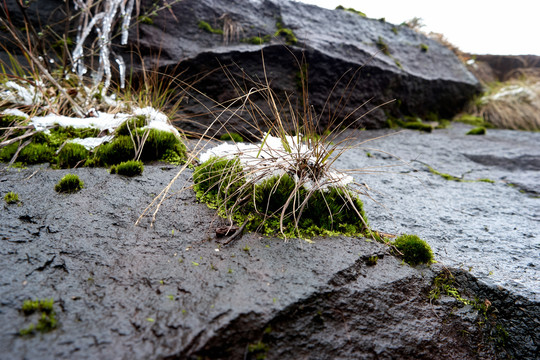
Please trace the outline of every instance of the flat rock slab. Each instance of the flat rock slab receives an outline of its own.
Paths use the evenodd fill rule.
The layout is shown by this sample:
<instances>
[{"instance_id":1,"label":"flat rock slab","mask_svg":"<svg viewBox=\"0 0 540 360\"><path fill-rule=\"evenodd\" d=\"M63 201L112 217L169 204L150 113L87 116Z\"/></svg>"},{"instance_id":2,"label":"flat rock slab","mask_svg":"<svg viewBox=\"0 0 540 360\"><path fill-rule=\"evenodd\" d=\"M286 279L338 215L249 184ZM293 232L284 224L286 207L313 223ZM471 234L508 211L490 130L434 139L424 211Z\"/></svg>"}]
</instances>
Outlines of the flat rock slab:
<instances>
[{"instance_id":1,"label":"flat rock slab","mask_svg":"<svg viewBox=\"0 0 540 360\"><path fill-rule=\"evenodd\" d=\"M1 300L0 345L6 358L72 359L115 358L146 359L255 358L263 352L268 359L298 358L319 359L379 358L427 359L436 358L472 359L511 355L519 358L534 359L538 346L538 301L515 293L519 288L501 289L478 282L468 271L451 270L456 276L456 285L464 297L490 300L492 307L487 317L447 295L430 304L429 294L434 278L444 268L440 265L412 268L389 254L386 246L361 238L340 237L315 239L314 244L299 240L288 241L248 234L226 247L219 246L214 237L216 228L224 224L204 204L198 204L191 190L180 192L189 183L189 170L172 187L172 195L164 204L152 228L147 217L135 228L134 223L142 211L176 174L178 168L166 165L146 165L143 176L131 178L108 174L106 169L51 170L45 167L33 166L26 169L7 169L0 172L0 193L18 192L21 205L3 205L0 227L0 284ZM405 230L425 237L435 249L438 259L456 263L452 247L443 248L434 234L446 229L447 242L459 237L464 224L443 222L431 231L427 219L413 219L416 208L427 209L423 202L412 202L402 211L394 210L399 226L367 200L367 213L374 227L388 232ZM25 317L19 309L25 299L54 298L59 327L49 333L20 337L17 332L37 318ZM506 210L518 201L526 210L530 201L538 200L500 183L455 183L460 185L494 187L507 198ZM77 173L86 185L79 193L68 195L55 193L54 184L68 172ZM404 173L395 184L380 178L391 198L400 193L407 194L419 180ZM458 136L462 129L458 127L428 135L407 132L400 142L409 147L415 136L440 141ZM444 197L449 183L430 178L434 183L431 196ZM356 164L365 157L364 149L351 152ZM483 260L477 255L469 255L474 268ZM513 132L524 142L529 133ZM377 265L368 265L371 256L378 256ZM448 211L445 203L439 200L437 209ZM470 232L481 231L470 224L464 227ZM447 155L450 160L461 153L448 151ZM479 321L494 325L478 326ZM374 161L390 161L375 157ZM414 175L422 175L421 168Z\"/></svg>"},{"instance_id":2,"label":"flat rock slab","mask_svg":"<svg viewBox=\"0 0 540 360\"><path fill-rule=\"evenodd\" d=\"M356 177L359 182L367 184L375 201L365 201L366 212L373 228L392 233L413 233L428 241L437 256L443 263L469 271L486 283L501 286L536 301L540 299L540 200L540 133L504 130L488 130L486 136L465 136L470 126L454 122L450 129L436 130L430 134L409 130L399 131L391 130L362 132L351 134L361 140L382 136L382 138L365 143L362 147L346 153L338 160L337 166L343 168L367 168ZM462 178L464 182L450 181L429 171L429 167L442 173ZM482 182L478 179L489 179L495 183ZM400 161L386 153L394 154Z\"/></svg>"}]
</instances>

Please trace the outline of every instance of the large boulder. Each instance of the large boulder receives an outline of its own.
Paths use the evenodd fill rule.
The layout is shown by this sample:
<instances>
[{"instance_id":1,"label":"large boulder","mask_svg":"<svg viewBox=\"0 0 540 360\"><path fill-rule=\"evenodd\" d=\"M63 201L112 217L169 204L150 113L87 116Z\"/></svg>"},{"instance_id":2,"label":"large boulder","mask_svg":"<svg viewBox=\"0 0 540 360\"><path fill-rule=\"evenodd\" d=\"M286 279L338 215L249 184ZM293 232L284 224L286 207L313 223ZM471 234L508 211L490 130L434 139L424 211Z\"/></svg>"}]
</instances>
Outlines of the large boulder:
<instances>
[{"instance_id":1,"label":"large boulder","mask_svg":"<svg viewBox=\"0 0 540 360\"><path fill-rule=\"evenodd\" d=\"M333 115L339 120L354 112L356 108L368 101L348 122L355 120L368 111L374 110L357 121L357 126L375 128L385 126L386 112L395 116L436 114L442 117L450 117L461 109L465 102L479 90L479 83L448 48L405 26L393 25L382 20L370 19L349 11L324 9L303 3L281 0L224 1L220 0L186 0L174 4L169 11L163 11L153 19L153 24L141 24L131 35L132 44L146 60L159 53L159 65L177 66L177 72L184 71L182 77L211 98L220 102L236 97L239 86L244 93L254 84L245 81L245 75L264 82L263 61L271 87L279 93L302 93L299 74L308 72L309 102L320 116L320 126L325 127ZM215 30L233 29L234 34L227 37L201 29L198 25L200 21L206 22ZM297 43L277 34L278 27L291 30L297 38ZM245 43L251 38L269 36L269 41L259 45ZM196 118L206 125L212 120L212 116ZM230 72L238 83L233 85L225 72ZM392 104L375 109L379 105L393 99L397 100ZM191 110L198 115L202 108L195 109ZM208 107L213 104L201 100Z\"/></svg>"},{"instance_id":2,"label":"large boulder","mask_svg":"<svg viewBox=\"0 0 540 360\"><path fill-rule=\"evenodd\" d=\"M119 46L119 37L113 37L115 55L121 54L137 73L143 60L147 69L157 67L170 73L181 74L178 78L206 95L191 91L198 101L184 102L183 113L189 118L176 124L188 130L203 131L219 111L213 100L223 103L265 83L264 62L268 81L283 103L287 99L296 107L303 107L301 75L307 75L309 101L319 118L319 125L323 128L335 118L339 122L353 112L347 121L359 127L377 128L384 126L388 114L395 116L406 115L451 117L478 91L479 83L448 48L407 27L369 18L344 10L327 10L314 6L286 0L195 0L169 1L170 7L165 6L155 13L155 1L144 0L133 14L135 26L131 27L128 47ZM77 17L71 17L71 23L66 25L67 13L76 14L72 5L68 10L64 1L31 2L25 14L37 31L53 38L42 38L42 48L34 44L33 49L40 55L55 46L63 33L74 41L76 37ZM24 16L15 0L8 0L5 7L16 28L24 28ZM228 124L239 129L246 127L246 113L234 113ZM17 53L17 47L9 43L9 33L0 33L11 52ZM269 111L262 99L252 97L267 115ZM255 36L265 39L264 44L253 44ZM225 30L225 35L211 33L210 29ZM201 20L210 26L205 30L200 27ZM394 99L394 103L378 108L381 104ZM286 36L291 30L297 40ZM253 79L260 84L247 81L246 77ZM277 37L278 27L284 29Z\"/></svg>"}]
</instances>

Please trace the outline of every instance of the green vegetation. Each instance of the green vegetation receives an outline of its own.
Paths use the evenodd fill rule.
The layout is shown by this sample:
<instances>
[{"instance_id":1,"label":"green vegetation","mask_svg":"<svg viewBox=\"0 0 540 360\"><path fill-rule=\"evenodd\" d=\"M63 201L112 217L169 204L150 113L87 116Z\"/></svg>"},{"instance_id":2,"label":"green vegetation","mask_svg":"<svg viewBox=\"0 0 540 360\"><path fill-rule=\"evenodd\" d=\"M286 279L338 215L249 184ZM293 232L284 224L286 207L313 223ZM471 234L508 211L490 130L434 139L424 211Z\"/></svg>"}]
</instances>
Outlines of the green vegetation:
<instances>
[{"instance_id":1,"label":"green vegetation","mask_svg":"<svg viewBox=\"0 0 540 360\"><path fill-rule=\"evenodd\" d=\"M73 174L66 174L55 186L55 191L62 193L73 193L78 191L82 189L84 185L83 181L81 181L77 175Z\"/></svg>"},{"instance_id":2,"label":"green vegetation","mask_svg":"<svg viewBox=\"0 0 540 360\"><path fill-rule=\"evenodd\" d=\"M433 260L433 255L432 251L430 247L426 242L415 235L409 235L405 234L395 239L393 243L397 250L403 254L404 261L413 266L420 264L430 264Z\"/></svg>"},{"instance_id":3,"label":"green vegetation","mask_svg":"<svg viewBox=\"0 0 540 360\"><path fill-rule=\"evenodd\" d=\"M242 136L237 133L227 132L229 133L224 134L220 136L220 140L226 141L243 142L244 140Z\"/></svg>"},{"instance_id":4,"label":"green vegetation","mask_svg":"<svg viewBox=\"0 0 540 360\"><path fill-rule=\"evenodd\" d=\"M309 238L320 235L351 234L360 234L365 230L367 222L362 202L351 193L341 188L331 188L326 191L308 191L303 186L299 188L289 175L274 176L256 185L246 183L245 176L238 160L232 160L212 158L196 168L193 176L195 192L199 201L207 203L211 208L216 208L222 217L232 213L233 219L238 223L246 223L246 229L250 231L259 231L267 235L278 235L281 228L285 237L298 237Z\"/></svg>"},{"instance_id":5,"label":"green vegetation","mask_svg":"<svg viewBox=\"0 0 540 360\"><path fill-rule=\"evenodd\" d=\"M486 122L485 122L484 118L479 116L475 116L467 114L464 114L454 119L454 121L461 122L470 125L478 127L485 127L487 128L492 127Z\"/></svg>"},{"instance_id":6,"label":"green vegetation","mask_svg":"<svg viewBox=\"0 0 540 360\"><path fill-rule=\"evenodd\" d=\"M223 30L221 29L215 29L208 23L204 21L200 20L198 23L198 28L203 30L209 33L223 35Z\"/></svg>"},{"instance_id":7,"label":"green vegetation","mask_svg":"<svg viewBox=\"0 0 540 360\"><path fill-rule=\"evenodd\" d=\"M138 22L143 24L152 25L154 24L153 20L150 16L144 15L140 16L139 15Z\"/></svg>"},{"instance_id":8,"label":"green vegetation","mask_svg":"<svg viewBox=\"0 0 540 360\"><path fill-rule=\"evenodd\" d=\"M17 193L11 192L9 192L5 194L4 199L7 204L14 204L19 202L19 197Z\"/></svg>"},{"instance_id":9,"label":"green vegetation","mask_svg":"<svg viewBox=\"0 0 540 360\"><path fill-rule=\"evenodd\" d=\"M250 356L250 358L253 358L257 360L262 360L266 359L267 353L269 350L269 346L262 342L260 341L254 344L249 344L248 347L247 351Z\"/></svg>"},{"instance_id":10,"label":"green vegetation","mask_svg":"<svg viewBox=\"0 0 540 360\"><path fill-rule=\"evenodd\" d=\"M392 117L388 117L387 123L390 128L394 128L399 127L413 130L417 130L425 132L432 132L433 128L433 125L423 123L421 119L417 117L411 117L407 116L404 117L405 121L404 120Z\"/></svg>"},{"instance_id":11,"label":"green vegetation","mask_svg":"<svg viewBox=\"0 0 540 360\"><path fill-rule=\"evenodd\" d=\"M22 336L30 335L37 331L43 333L49 332L57 327L57 321L55 317L55 313L53 307L54 301L51 297L51 299L31 300L24 300L21 310L26 317L36 312L41 313L36 326L33 322L27 327L20 330L19 333Z\"/></svg>"},{"instance_id":12,"label":"green vegetation","mask_svg":"<svg viewBox=\"0 0 540 360\"><path fill-rule=\"evenodd\" d=\"M285 38L285 41L287 45L295 45L298 41L294 33L291 29L283 27L282 20L280 17L276 23L277 30L273 36L277 37L281 36Z\"/></svg>"},{"instance_id":13,"label":"green vegetation","mask_svg":"<svg viewBox=\"0 0 540 360\"><path fill-rule=\"evenodd\" d=\"M336 8L336 10L341 10L353 13L363 17L366 17L366 14L360 11L356 10L353 8L345 8L344 6L340 5L339 4Z\"/></svg>"},{"instance_id":14,"label":"green vegetation","mask_svg":"<svg viewBox=\"0 0 540 360\"><path fill-rule=\"evenodd\" d=\"M58 154L57 159L57 163L59 167L64 168L70 168L74 167L79 164L84 164L89 155L89 151L83 146L79 144L75 143L66 143L62 148Z\"/></svg>"},{"instance_id":15,"label":"green vegetation","mask_svg":"<svg viewBox=\"0 0 540 360\"><path fill-rule=\"evenodd\" d=\"M263 44L271 41L271 35L266 35L262 37L256 36L254 36L249 38L245 38L241 40L242 42L255 45L261 45Z\"/></svg>"},{"instance_id":16,"label":"green vegetation","mask_svg":"<svg viewBox=\"0 0 540 360\"><path fill-rule=\"evenodd\" d=\"M486 128L482 126L480 127L476 127L467 132L466 135L485 135L486 133Z\"/></svg>"},{"instance_id":17,"label":"green vegetation","mask_svg":"<svg viewBox=\"0 0 540 360\"><path fill-rule=\"evenodd\" d=\"M423 122L404 122L403 124L402 122L402 127L408 129L417 130L425 132L432 132L433 128L431 125L422 123Z\"/></svg>"},{"instance_id":18,"label":"green vegetation","mask_svg":"<svg viewBox=\"0 0 540 360\"><path fill-rule=\"evenodd\" d=\"M147 125L147 121L146 116L142 115L140 115L129 119L124 122L119 126L116 128L115 133L118 137L118 135L122 135L127 136L133 133L135 133L136 129L141 128Z\"/></svg>"},{"instance_id":19,"label":"green vegetation","mask_svg":"<svg viewBox=\"0 0 540 360\"><path fill-rule=\"evenodd\" d=\"M496 182L490 179L483 178L475 180L467 180L462 178L464 177L458 177L445 173L440 172L436 170L430 166L425 164L430 172L443 178L449 181L466 182L481 182L494 183Z\"/></svg>"},{"instance_id":20,"label":"green vegetation","mask_svg":"<svg viewBox=\"0 0 540 360\"><path fill-rule=\"evenodd\" d=\"M112 165L131 160L135 157L136 152L135 144L138 145L137 151L140 151L140 160L145 161L163 160L170 159L176 161L180 161L186 158L186 150L185 146L173 133L154 129L143 130L138 128L133 131L132 136L126 135L118 135L109 143L103 144L96 150L95 154L96 162L102 165ZM128 127L125 127L122 131L127 131Z\"/></svg>"},{"instance_id":21,"label":"green vegetation","mask_svg":"<svg viewBox=\"0 0 540 360\"><path fill-rule=\"evenodd\" d=\"M385 41L379 36L377 41L376 44L377 48L386 55L390 57L390 53L389 48Z\"/></svg>"},{"instance_id":22,"label":"green vegetation","mask_svg":"<svg viewBox=\"0 0 540 360\"><path fill-rule=\"evenodd\" d=\"M425 53L428 52L429 48L429 46L423 43L419 45L421 46L420 47L421 51Z\"/></svg>"},{"instance_id":23,"label":"green vegetation","mask_svg":"<svg viewBox=\"0 0 540 360\"><path fill-rule=\"evenodd\" d=\"M110 170L110 174L115 174L122 175L131 177L143 174L144 166L142 161L138 161L130 160L131 161L123 162L117 165L113 165Z\"/></svg>"},{"instance_id":24,"label":"green vegetation","mask_svg":"<svg viewBox=\"0 0 540 360\"><path fill-rule=\"evenodd\" d=\"M375 256L371 256L366 260L366 264L369 266L375 266L377 263L379 258L377 257L379 256L373 255Z\"/></svg>"}]
</instances>

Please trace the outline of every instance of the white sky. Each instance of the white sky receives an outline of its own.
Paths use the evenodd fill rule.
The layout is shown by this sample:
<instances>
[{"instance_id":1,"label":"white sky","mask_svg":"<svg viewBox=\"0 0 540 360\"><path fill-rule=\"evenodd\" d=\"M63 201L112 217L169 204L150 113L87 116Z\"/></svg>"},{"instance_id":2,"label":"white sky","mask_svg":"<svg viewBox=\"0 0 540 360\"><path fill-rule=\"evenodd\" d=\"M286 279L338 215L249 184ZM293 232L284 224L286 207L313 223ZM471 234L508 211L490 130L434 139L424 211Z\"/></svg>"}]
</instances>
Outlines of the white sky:
<instances>
[{"instance_id":1,"label":"white sky","mask_svg":"<svg viewBox=\"0 0 540 360\"><path fill-rule=\"evenodd\" d=\"M488 54L511 55L533 54L540 55L540 0L514 0L510 1L494 0L455 0L449 1L423 0L301 0L300 1L331 9L339 5L350 7L363 12L370 18L385 18L388 22L399 24L414 17L422 18L423 22L426 26L421 30L441 33L453 44L464 51L476 54Z\"/></svg>"}]
</instances>

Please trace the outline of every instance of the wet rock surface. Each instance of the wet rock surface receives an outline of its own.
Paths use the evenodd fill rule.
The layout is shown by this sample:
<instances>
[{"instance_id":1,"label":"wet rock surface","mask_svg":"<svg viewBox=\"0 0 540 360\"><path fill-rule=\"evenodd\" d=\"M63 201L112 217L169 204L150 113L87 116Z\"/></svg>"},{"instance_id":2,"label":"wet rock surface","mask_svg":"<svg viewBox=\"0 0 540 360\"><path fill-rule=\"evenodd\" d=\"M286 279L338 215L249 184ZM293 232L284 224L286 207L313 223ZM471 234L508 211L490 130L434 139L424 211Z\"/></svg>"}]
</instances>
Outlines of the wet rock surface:
<instances>
[{"instance_id":1,"label":"wet rock surface","mask_svg":"<svg viewBox=\"0 0 540 360\"><path fill-rule=\"evenodd\" d=\"M312 5L283 0L223 1L187 0L173 4L170 12L165 11L155 18L153 25L141 24L131 38L132 45L140 50L146 60L151 62L152 54L160 54L159 65L173 67L187 79L211 98L221 102L230 100L254 86L245 76L264 83L263 60L265 64L268 81L285 102L284 94L302 93L300 78L302 70L309 80L310 104L321 117L320 126L325 127L333 115L339 120L355 111L358 104L368 102L361 111L350 117L349 121L358 118L368 110L374 110L358 120L358 127L379 128L385 126L387 117L383 111L375 107L394 98L400 100L385 107L385 111L397 116L402 114L420 116L435 113L443 117L452 117L479 89L479 83L450 50L433 40L406 27L387 23L383 20L369 19L347 11L323 9ZM215 29L226 29L225 21L235 26L234 36L225 37L202 30L198 26L199 21L205 21ZM285 39L281 36L274 37L279 25L294 32L298 42L285 46ZM270 36L268 42L256 45L245 43L248 38ZM238 131L246 124L235 115L229 125L236 125ZM198 116L197 120L208 125L214 118L210 116ZM207 113L207 109L193 107L194 115ZM198 97L209 109L216 105ZM193 126L193 122L187 122L181 126ZM292 103L301 101L293 96ZM262 110L268 108L261 102ZM329 107L328 103L341 105Z\"/></svg>"},{"instance_id":2,"label":"wet rock surface","mask_svg":"<svg viewBox=\"0 0 540 360\"><path fill-rule=\"evenodd\" d=\"M373 195L387 210L366 199L365 205L372 227L390 233L415 233L430 242L440 263L427 267L412 268L390 255L386 246L360 238L319 238L312 244L299 240L285 241L249 233L224 248L217 245L215 229L222 224L205 205L198 204L190 191L178 192L190 180L188 171L173 185L172 196L164 204L153 227L147 218L136 228L133 223L157 193L173 178L178 169L168 165L147 165L141 177L127 178L110 174L104 169L51 170L43 167L3 170L0 174L0 193L18 192L21 205L3 205L0 226L0 284L1 300L0 345L6 358L72 359L117 358L143 359L254 358L263 353L269 359L297 358L320 359L377 358L430 359L434 358L487 359L508 357L534 359L538 353L538 213L539 199L506 184L519 178L533 188L538 171L528 170L513 171L472 162L463 154L518 157L539 155L537 133L490 130L485 137L466 137L467 126L458 125L429 134L408 131L376 140L370 145L398 155L406 161L423 161L438 170L471 178L490 177L496 183L470 182L450 182L428 172L422 163L412 162L413 168L408 167L360 179L381 193ZM54 298L59 327L48 333L22 337L17 332L32 320L19 312L24 299ZM435 278L446 264L456 278L454 285L464 298L491 303L487 313L443 294L434 302L428 299ZM362 148L346 153L340 164L355 167L390 165L395 160L372 150L370 158ZM70 195L56 194L54 184L68 172L77 173L86 185L80 192ZM384 133L369 131L355 134L369 139ZM368 259L378 255L375 266Z\"/></svg>"},{"instance_id":3,"label":"wet rock surface","mask_svg":"<svg viewBox=\"0 0 540 360\"><path fill-rule=\"evenodd\" d=\"M396 116L404 115L425 116L436 113L442 118L450 118L461 109L468 99L479 92L479 83L451 51L437 42L404 26L387 23L383 20L369 19L347 11L323 9L312 5L286 0L183 0L172 4L155 15L150 15L151 24L141 22L131 28L128 46L120 46L115 38L114 53L122 56L135 77L144 59L146 69L155 69L175 75L182 74L179 81L200 90L205 96L192 92L193 97L185 101L179 126L186 130L201 132L215 119L211 112L217 109L214 100L230 108L228 126L245 135L249 134L256 120L244 111L236 112L241 101L232 105L228 101L265 84L264 65L269 83L285 106L287 101L301 108L302 99L295 95L302 93L301 76L308 78L309 103L320 116L319 125L323 128L335 117L338 122L354 112L360 104L366 103L362 110L347 118L349 122L355 120L358 127L379 128L386 126L387 113ZM64 2L56 0L44 2L31 2L26 12L29 20L38 30L46 23L55 26L55 33L65 33L67 14ZM6 6L17 27L23 27L23 15L15 0L8 0ZM286 36L276 35L278 25L295 33L298 42L288 45ZM209 32L198 27L201 20L216 30L230 29L229 36ZM140 15L153 10L154 1L141 1ZM271 113L265 101L255 96L251 97L267 115ZM65 35L75 39L77 22L75 17ZM17 55L18 49L0 32L10 51ZM267 36L268 41L261 44L251 44L250 39ZM400 99L382 109L377 106L394 99ZM9 62L6 52L0 52L0 57ZM165 82L171 79L167 76L160 80Z\"/></svg>"}]
</instances>

